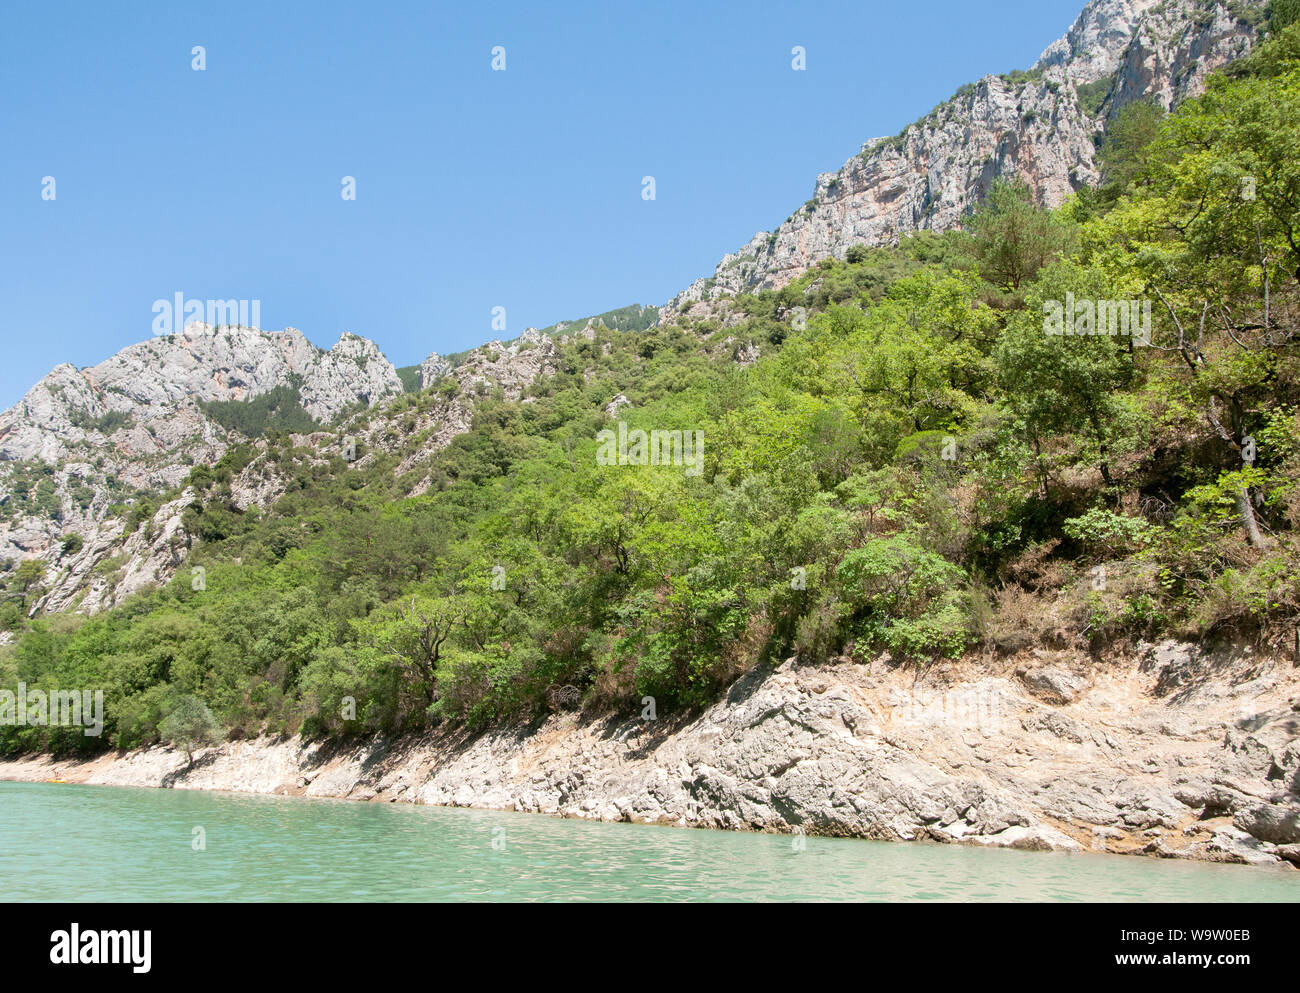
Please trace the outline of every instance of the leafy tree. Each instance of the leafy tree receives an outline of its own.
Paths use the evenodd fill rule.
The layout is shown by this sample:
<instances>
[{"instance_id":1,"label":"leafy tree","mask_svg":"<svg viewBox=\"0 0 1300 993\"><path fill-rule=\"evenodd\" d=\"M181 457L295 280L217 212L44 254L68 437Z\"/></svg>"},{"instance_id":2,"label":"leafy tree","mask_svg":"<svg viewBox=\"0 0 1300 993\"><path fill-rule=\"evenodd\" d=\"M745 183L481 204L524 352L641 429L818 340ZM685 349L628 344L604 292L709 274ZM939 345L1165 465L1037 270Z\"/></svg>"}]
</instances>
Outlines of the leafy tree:
<instances>
[{"instance_id":1,"label":"leafy tree","mask_svg":"<svg viewBox=\"0 0 1300 993\"><path fill-rule=\"evenodd\" d=\"M39 586L43 582L46 571L46 564L40 559L25 559L19 565L14 574L14 582L23 597L23 607L27 606L29 597Z\"/></svg>"},{"instance_id":2,"label":"leafy tree","mask_svg":"<svg viewBox=\"0 0 1300 993\"><path fill-rule=\"evenodd\" d=\"M1300 0L1271 0L1269 7L1270 21L1270 30L1274 33L1280 33L1289 27L1300 22Z\"/></svg>"},{"instance_id":3,"label":"leafy tree","mask_svg":"<svg viewBox=\"0 0 1300 993\"><path fill-rule=\"evenodd\" d=\"M1205 96L1189 102L1167 121L1151 148L1148 180L1109 215L1094 222L1088 239L1116 282L1127 281L1158 300L1169 330L1153 345L1176 356L1186 369L1192 401L1200 406L1207 424L1230 450L1246 458L1257 410L1277 381L1281 351L1293 347L1300 292L1300 146L1300 62L1282 62L1273 78L1212 78ZM1236 494L1243 530L1256 547L1264 546L1248 488Z\"/></svg>"},{"instance_id":4,"label":"leafy tree","mask_svg":"<svg viewBox=\"0 0 1300 993\"><path fill-rule=\"evenodd\" d=\"M463 599L454 594L450 596L422 596L417 594L373 615L359 625L362 637L372 651L375 665L393 667L422 701L425 711L438 699L438 682L446 644L458 626L464 621L466 606Z\"/></svg>"},{"instance_id":5,"label":"leafy tree","mask_svg":"<svg viewBox=\"0 0 1300 993\"><path fill-rule=\"evenodd\" d=\"M221 740L221 728L208 706L196 697L187 695L181 697L159 727L161 736L186 752L188 764L193 764L193 751Z\"/></svg>"},{"instance_id":6,"label":"leafy tree","mask_svg":"<svg viewBox=\"0 0 1300 993\"><path fill-rule=\"evenodd\" d=\"M1098 201L1105 207L1110 207L1133 186L1145 163L1145 152L1158 135L1165 115L1163 109L1152 100L1139 100L1125 106L1107 128L1106 137L1097 155L1102 173L1102 185L1098 193Z\"/></svg>"},{"instance_id":7,"label":"leafy tree","mask_svg":"<svg viewBox=\"0 0 1300 993\"><path fill-rule=\"evenodd\" d=\"M965 578L962 570L935 553L925 550L902 536L872 539L848 553L840 563L836 574L852 619L861 625L862 633L875 637L907 657L959 654L969 640L962 588Z\"/></svg>"},{"instance_id":8,"label":"leafy tree","mask_svg":"<svg viewBox=\"0 0 1300 993\"><path fill-rule=\"evenodd\" d=\"M1049 334L1046 311L1052 304L1063 306L1074 298L1091 301L1107 299L1105 278L1098 272L1060 261L1046 271L1029 296L1029 309L1012 317L998 346L997 361L1009 406L1024 422L1038 452L1042 452L1048 435L1080 433L1096 450L1098 467L1107 486L1115 484L1110 468L1117 444L1131 436L1133 419L1120 388L1134 380L1132 340L1106 334Z\"/></svg>"}]
</instances>

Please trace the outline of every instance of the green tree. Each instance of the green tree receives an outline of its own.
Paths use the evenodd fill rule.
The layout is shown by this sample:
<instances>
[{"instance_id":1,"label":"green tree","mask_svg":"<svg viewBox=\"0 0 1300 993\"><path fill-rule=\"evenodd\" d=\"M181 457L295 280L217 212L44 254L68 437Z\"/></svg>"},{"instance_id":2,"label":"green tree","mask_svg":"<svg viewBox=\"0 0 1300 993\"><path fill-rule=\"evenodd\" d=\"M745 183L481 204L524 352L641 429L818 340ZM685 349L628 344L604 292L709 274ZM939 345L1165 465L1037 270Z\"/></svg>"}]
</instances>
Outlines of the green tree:
<instances>
[{"instance_id":1,"label":"green tree","mask_svg":"<svg viewBox=\"0 0 1300 993\"><path fill-rule=\"evenodd\" d=\"M188 762L192 765L194 751L221 740L222 735L220 726L208 706L196 697L185 695L180 698L166 718L160 723L159 730L162 737L186 752Z\"/></svg>"},{"instance_id":2,"label":"green tree","mask_svg":"<svg viewBox=\"0 0 1300 993\"><path fill-rule=\"evenodd\" d=\"M1098 152L1098 161L1102 174L1102 185L1098 192L1098 202L1104 208L1112 207L1121 195L1131 188L1145 164L1147 149L1159 134L1161 123L1165 116L1163 109L1151 100L1140 100L1125 106L1107 129L1105 140Z\"/></svg>"},{"instance_id":3,"label":"green tree","mask_svg":"<svg viewBox=\"0 0 1300 993\"><path fill-rule=\"evenodd\" d=\"M1276 34L1281 32L1292 25L1300 21L1300 0L1271 0L1269 9L1270 17L1270 31Z\"/></svg>"},{"instance_id":4,"label":"green tree","mask_svg":"<svg viewBox=\"0 0 1300 993\"><path fill-rule=\"evenodd\" d=\"M1068 250L1072 241L1072 231L1060 219L1036 206L1029 186L1021 182L998 179L993 184L984 200L971 216L965 227L972 236L971 248L978 273L994 286L1014 292L1033 279L1041 268Z\"/></svg>"},{"instance_id":5,"label":"green tree","mask_svg":"<svg viewBox=\"0 0 1300 993\"><path fill-rule=\"evenodd\" d=\"M374 614L358 624L362 640L371 649L371 667L389 668L395 671L421 703L420 709L426 712L438 698L439 677L448 641L465 618L466 604L455 593L445 596L416 593Z\"/></svg>"},{"instance_id":6,"label":"green tree","mask_svg":"<svg viewBox=\"0 0 1300 993\"><path fill-rule=\"evenodd\" d=\"M1113 485L1111 465L1117 443L1130 436L1133 419L1121 389L1134 379L1132 340L1106 334L1077 334L1049 333L1048 309L1054 305L1062 307L1073 298L1091 301L1110 299L1109 283L1101 272L1060 261L1047 269L1029 294L1029 309L1012 316L997 349L997 363L1007 404L1025 422L1040 457L1048 436L1079 434L1095 447L1098 467L1106 485Z\"/></svg>"},{"instance_id":7,"label":"green tree","mask_svg":"<svg viewBox=\"0 0 1300 993\"><path fill-rule=\"evenodd\" d=\"M21 594L24 608L28 606L30 595L39 588L44 579L46 571L46 564L40 559L26 559L19 564L14 576L14 582Z\"/></svg>"}]
</instances>

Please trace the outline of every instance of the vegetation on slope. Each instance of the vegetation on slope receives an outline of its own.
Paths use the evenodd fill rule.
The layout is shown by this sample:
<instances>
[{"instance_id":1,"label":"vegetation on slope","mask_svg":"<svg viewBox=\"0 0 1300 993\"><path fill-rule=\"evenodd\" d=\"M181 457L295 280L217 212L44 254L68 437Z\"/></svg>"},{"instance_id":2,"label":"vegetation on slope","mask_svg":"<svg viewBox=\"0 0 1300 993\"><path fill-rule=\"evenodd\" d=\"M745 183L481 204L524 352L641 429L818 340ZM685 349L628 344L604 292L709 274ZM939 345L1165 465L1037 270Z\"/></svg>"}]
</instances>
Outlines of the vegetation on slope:
<instances>
[{"instance_id":1,"label":"vegetation on slope","mask_svg":"<svg viewBox=\"0 0 1300 993\"><path fill-rule=\"evenodd\" d=\"M237 432L249 438L257 438L269 432L287 431L306 432L317 430L320 426L303 408L298 387L294 385L280 386L247 400L201 402L199 406L206 415L226 429Z\"/></svg>"},{"instance_id":2,"label":"vegetation on slope","mask_svg":"<svg viewBox=\"0 0 1300 993\"><path fill-rule=\"evenodd\" d=\"M200 700L234 737L266 731L337 735L420 729L440 720L478 724L579 705L633 709L653 695L659 712L702 704L738 673L786 655L863 657L886 649L899 662L1018 650L1039 642L1097 648L1139 637L1244 634L1271 640L1294 625L1300 594L1296 548L1300 469L1300 24L1269 43L1167 119L1149 115L1116 132L1103 191L1082 194L1049 215L1013 186L998 187L964 233L914 236L895 249L859 249L780 290L739 299L726 328L713 318L639 331L606 326L559 348L556 374L539 380L519 402L481 397L471 430L431 457L433 487L416 497L402 449L345 462L336 445L309 450L276 433L265 450L243 445L191 479L201 496L187 514L193 572L96 617L37 618L0 660L0 684L106 689L107 736L101 743L66 729L0 727L0 749L128 747L156 740L169 713ZM601 465L599 431L631 429L701 432L705 445L698 475L683 465ZM1150 334L1050 334L1052 314L1077 301L1134 301L1150 305ZM230 480L257 457L292 483L269 512L239 512L230 500ZM436 400L437 387L396 400L391 415ZM619 392L632 402L611 417L604 409Z\"/></svg>"}]
</instances>

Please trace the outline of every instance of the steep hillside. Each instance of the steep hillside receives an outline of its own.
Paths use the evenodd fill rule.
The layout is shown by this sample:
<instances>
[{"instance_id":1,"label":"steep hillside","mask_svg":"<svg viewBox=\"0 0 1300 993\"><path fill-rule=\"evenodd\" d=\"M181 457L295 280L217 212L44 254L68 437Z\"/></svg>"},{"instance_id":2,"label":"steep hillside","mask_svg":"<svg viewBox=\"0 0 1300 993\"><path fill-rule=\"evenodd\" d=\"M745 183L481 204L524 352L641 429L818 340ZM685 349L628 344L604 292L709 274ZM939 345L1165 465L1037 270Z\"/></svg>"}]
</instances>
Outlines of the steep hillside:
<instances>
[{"instance_id":1,"label":"steep hillside","mask_svg":"<svg viewBox=\"0 0 1300 993\"><path fill-rule=\"evenodd\" d=\"M1099 180L1097 148L1122 107L1148 97L1167 110L1202 90L1209 73L1251 49L1268 0L1091 0L1067 34L1047 48L1030 71L983 77L895 136L871 140L838 171L819 175L811 199L773 231L760 231L744 247L722 259L712 277L699 279L665 306L661 320L671 323L690 304L783 285L824 258L844 259L850 246L896 244L901 234L921 230L945 231L958 228L997 178L1018 178L1029 184L1040 204L1056 208L1072 193Z\"/></svg>"},{"instance_id":2,"label":"steep hillside","mask_svg":"<svg viewBox=\"0 0 1300 993\"><path fill-rule=\"evenodd\" d=\"M654 323L680 323L693 302L782 287L824 258L844 259L852 246L894 244L905 231L955 229L999 176L1027 179L1040 202L1050 206L1099 179L1098 146L1123 107L1147 97L1168 108L1203 88L1207 72L1250 49L1265 7L1263 0L1224 3L1190 0L1092 0L1068 34L1048 48L1030 72L983 78L892 139L876 139L838 172L819 177L813 199L771 234L763 232L664 308L628 307L447 357L434 353L402 378L371 341L345 334L330 351L317 349L300 333L191 325L181 334L144 341L89 369L59 365L0 419L0 562L11 574L22 560L38 559L45 567L31 610L100 609L173 574L193 543L180 518L180 487L192 466L213 465L233 444L277 430L308 434L328 427L336 447L345 432L355 433L364 451L401 452L401 471L412 472L470 426L477 399L500 392L515 400L537 376L554 374L554 339L593 335L596 327L639 333ZM255 460L240 491L246 506L264 508L288 483ZM690 310L690 324L716 316L725 327L741 322L743 311L713 303ZM752 363L759 354L751 334L718 341L741 365ZM388 410L387 403L411 389L428 394ZM357 410L369 407L375 413L344 424ZM431 484L424 476L411 489L418 494Z\"/></svg>"},{"instance_id":3,"label":"steep hillside","mask_svg":"<svg viewBox=\"0 0 1300 993\"><path fill-rule=\"evenodd\" d=\"M370 340L347 334L329 352L316 349L295 329L276 333L192 325L184 333L134 345L95 367L79 371L69 365L59 366L0 418L0 509L0 552L11 578L21 561L38 562L44 572L29 584L41 594L27 599L29 612L98 612L145 588L170 581L199 537L188 530L182 515L196 494L184 485L196 468L215 466L233 447L249 452L231 483L230 506L239 512L264 510L293 486L293 479L265 453L281 435L320 453L315 462L355 452L359 469L371 465L378 454L397 454L406 495L418 495L430 485L418 468L470 426L476 405L485 398L517 399L538 376L554 374L553 356L572 336L543 334L531 328L509 344L493 341L447 360L433 352L419 368L415 392L406 392L393 366ZM605 322L591 318L577 337L590 341Z\"/></svg>"}]
</instances>

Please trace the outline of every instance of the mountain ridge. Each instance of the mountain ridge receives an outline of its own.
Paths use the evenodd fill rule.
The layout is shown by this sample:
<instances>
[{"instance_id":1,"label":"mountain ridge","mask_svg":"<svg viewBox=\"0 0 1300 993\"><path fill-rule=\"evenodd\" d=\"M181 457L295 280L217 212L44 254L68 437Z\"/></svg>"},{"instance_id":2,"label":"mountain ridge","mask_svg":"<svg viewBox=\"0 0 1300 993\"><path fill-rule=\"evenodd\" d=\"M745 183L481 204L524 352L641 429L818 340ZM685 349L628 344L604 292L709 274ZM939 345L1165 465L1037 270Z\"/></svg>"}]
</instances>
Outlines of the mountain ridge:
<instances>
[{"instance_id":1,"label":"mountain ridge","mask_svg":"<svg viewBox=\"0 0 1300 993\"><path fill-rule=\"evenodd\" d=\"M585 336L605 317L634 327L671 325L690 307L694 320L719 300L751 290L782 287L826 257L843 258L854 244L893 244L906 230L950 230L998 177L1013 174L1029 182L1040 202L1050 206L1099 179L1095 156L1106 122L1132 101L1149 97L1170 108L1202 87L1207 73L1250 50L1265 0L1091 0L1066 34L1049 45L1028 73L983 77L892 138L873 138L837 172L819 175L813 200L770 234L763 231L660 309L634 306L522 335L506 345L497 340L447 358L434 352L408 374L421 391L443 388L432 402L404 419L424 440L424 451L402 456L405 473L469 428L477 398L498 389L517 400L535 377L554 372L552 343ZM164 536L161 545L113 523L114 508L132 507L138 519L145 499L177 492L195 465L212 465L243 436L220 425L204 408L204 403L249 401L276 389L291 388L307 415L324 426L338 425L350 411L381 409L407 392L395 366L371 340L345 332L331 349L320 349L295 328L273 331L191 324L181 334L147 338L84 370L62 362L0 418L0 563L38 557L47 563L46 596L32 610L108 606L148 582L169 577L189 548L175 497L153 507L141 535ZM396 412L358 428L358 437L371 451L394 450ZM283 487L284 481L242 481L244 506L261 506ZM132 564L116 584L89 578L115 551ZM735 343L737 362L753 361L754 343ZM63 545L74 534L83 546L70 554ZM336 446L338 431L312 436Z\"/></svg>"},{"instance_id":2,"label":"mountain ridge","mask_svg":"<svg viewBox=\"0 0 1300 993\"><path fill-rule=\"evenodd\" d=\"M698 278L661 308L660 320L669 324L692 306L761 289L779 289L826 257L844 259L849 247L894 245L902 234L922 230L944 231L957 228L997 178L1017 177L1029 185L1040 205L1056 208L1074 191L1098 183L1097 149L1108 123L1127 104L1150 97L1167 110L1203 89L1208 73L1249 52L1268 4L1265 0L1090 0L1067 33L1049 45L1029 72L983 76L893 137L871 139L837 171L819 174L812 198L772 231L759 231L743 247L722 257L711 276ZM1105 90L1094 114L1083 105L1088 86Z\"/></svg>"}]
</instances>

